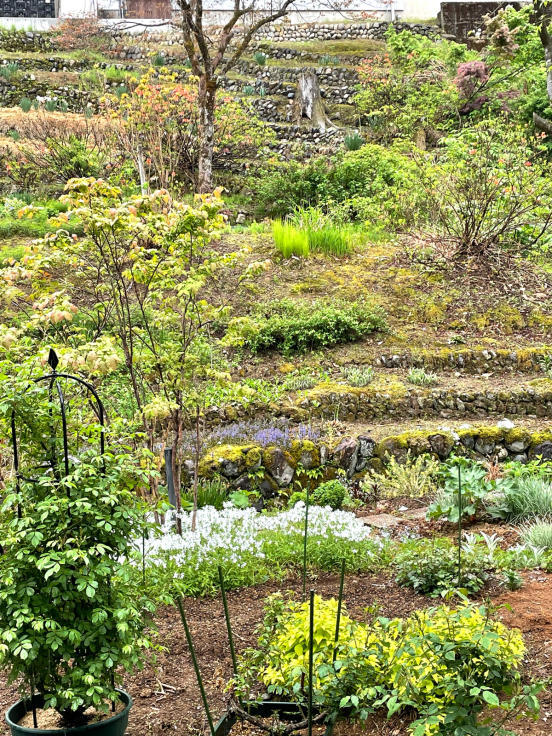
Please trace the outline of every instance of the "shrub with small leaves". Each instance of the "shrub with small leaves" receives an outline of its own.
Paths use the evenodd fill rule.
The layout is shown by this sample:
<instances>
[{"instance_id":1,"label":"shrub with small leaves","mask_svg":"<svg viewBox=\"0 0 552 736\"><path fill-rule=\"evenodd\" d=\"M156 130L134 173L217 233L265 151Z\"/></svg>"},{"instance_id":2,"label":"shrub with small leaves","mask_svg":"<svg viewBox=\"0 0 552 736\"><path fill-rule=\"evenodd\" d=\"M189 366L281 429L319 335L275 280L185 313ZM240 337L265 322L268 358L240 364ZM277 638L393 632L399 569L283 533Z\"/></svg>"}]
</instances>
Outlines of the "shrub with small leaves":
<instances>
[{"instance_id":1,"label":"shrub with small leaves","mask_svg":"<svg viewBox=\"0 0 552 736\"><path fill-rule=\"evenodd\" d=\"M312 504L322 506L329 506L335 510L341 508L347 496L347 488L338 480L330 480L318 486L309 497Z\"/></svg>"},{"instance_id":2,"label":"shrub with small leaves","mask_svg":"<svg viewBox=\"0 0 552 736\"><path fill-rule=\"evenodd\" d=\"M395 559L397 574L396 579L399 584L412 588L417 592L436 596L459 589L468 594L475 594L490 580L491 576L501 570L511 570L508 558L503 556L499 548L493 542L495 538L490 537L491 545L484 539L474 538L464 540L462 545L461 566L459 571L459 558L457 545L448 538L420 539L408 541L402 545ZM501 572L501 579L505 581L505 574Z\"/></svg>"},{"instance_id":3,"label":"shrub with small leaves","mask_svg":"<svg viewBox=\"0 0 552 736\"><path fill-rule=\"evenodd\" d=\"M458 736L462 734L489 736L490 730L477 722L482 709L502 707L506 713L501 719L538 713L537 697L542 685L522 685L519 669L525 650L521 633L493 620L484 606L464 606L454 610L446 606L416 611L406 619L377 617L369 623L355 622L343 608L337 645L335 641L337 601L314 597L314 702L332 723L340 716L366 721L370 714L384 707L389 717L401 711L414 709L419 717L408 726L413 736ZM309 665L309 603L286 602L279 593L267 600L264 620L258 631L258 649L246 650L233 683L238 695L248 700L260 680L277 699L291 699L305 706L307 695L305 686Z\"/></svg>"}]
</instances>

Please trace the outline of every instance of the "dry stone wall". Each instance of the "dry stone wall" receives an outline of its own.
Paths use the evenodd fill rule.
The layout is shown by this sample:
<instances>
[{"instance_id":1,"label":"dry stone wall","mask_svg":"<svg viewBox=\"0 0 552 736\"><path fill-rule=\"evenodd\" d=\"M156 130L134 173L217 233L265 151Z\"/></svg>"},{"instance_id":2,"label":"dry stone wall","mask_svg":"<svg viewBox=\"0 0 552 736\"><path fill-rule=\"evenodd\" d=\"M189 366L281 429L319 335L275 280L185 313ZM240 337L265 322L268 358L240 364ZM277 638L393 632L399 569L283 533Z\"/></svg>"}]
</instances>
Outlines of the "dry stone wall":
<instances>
[{"instance_id":1,"label":"dry stone wall","mask_svg":"<svg viewBox=\"0 0 552 736\"><path fill-rule=\"evenodd\" d=\"M252 486L252 475L265 498L271 498L290 486L302 470L321 469L323 481L345 474L349 479L359 479L371 469L381 471L391 456L403 463L409 454L411 458L427 452L443 462L453 453L472 457L502 461L511 460L523 462L540 458L544 460L552 460L552 432L531 433L522 429L497 427L477 427L456 431L449 429L407 432L377 441L368 435L348 436L333 444L324 441L296 440L287 448L273 446L265 447L254 444L217 446L209 450L200 461L200 475L206 478L220 475L232 485L247 490ZM189 463L188 472L193 472Z\"/></svg>"}]
</instances>

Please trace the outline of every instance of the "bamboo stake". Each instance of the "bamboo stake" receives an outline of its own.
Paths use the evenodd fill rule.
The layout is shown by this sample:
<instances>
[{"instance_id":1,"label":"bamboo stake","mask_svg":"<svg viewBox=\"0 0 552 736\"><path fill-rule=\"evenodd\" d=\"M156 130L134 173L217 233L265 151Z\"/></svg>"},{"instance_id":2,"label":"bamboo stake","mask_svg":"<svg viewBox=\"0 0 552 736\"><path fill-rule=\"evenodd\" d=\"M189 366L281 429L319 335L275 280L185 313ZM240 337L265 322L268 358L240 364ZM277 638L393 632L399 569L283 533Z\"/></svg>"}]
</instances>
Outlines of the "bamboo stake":
<instances>
[{"instance_id":1,"label":"bamboo stake","mask_svg":"<svg viewBox=\"0 0 552 736\"><path fill-rule=\"evenodd\" d=\"M341 567L340 582L336 623L333 657L332 662L335 663L337 655L337 648L339 637L339 633L344 587L345 570L346 562L345 558L343 558Z\"/></svg>"},{"instance_id":2,"label":"bamboo stake","mask_svg":"<svg viewBox=\"0 0 552 736\"><path fill-rule=\"evenodd\" d=\"M191 636L186 617L181 597L178 597L178 605L188 645L190 651L195 672L203 703L207 718L211 735L211 736L215 736L215 730L207 699L203 682Z\"/></svg>"}]
</instances>

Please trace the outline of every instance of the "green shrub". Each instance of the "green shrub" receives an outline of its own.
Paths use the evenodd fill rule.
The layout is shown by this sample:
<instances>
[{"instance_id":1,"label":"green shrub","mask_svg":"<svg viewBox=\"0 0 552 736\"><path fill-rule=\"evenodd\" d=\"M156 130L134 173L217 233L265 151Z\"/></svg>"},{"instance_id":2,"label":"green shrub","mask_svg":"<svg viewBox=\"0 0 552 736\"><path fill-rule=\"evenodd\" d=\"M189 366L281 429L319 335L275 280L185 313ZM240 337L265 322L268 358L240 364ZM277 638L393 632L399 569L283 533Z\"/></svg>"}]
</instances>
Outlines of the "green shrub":
<instances>
[{"instance_id":1,"label":"green shrub","mask_svg":"<svg viewBox=\"0 0 552 736\"><path fill-rule=\"evenodd\" d=\"M309 252L309 246L307 234L299 230L292 225L276 220L273 224L272 231L274 242L277 248L286 259L293 255L304 257L308 256Z\"/></svg>"},{"instance_id":2,"label":"green shrub","mask_svg":"<svg viewBox=\"0 0 552 736\"><path fill-rule=\"evenodd\" d=\"M523 686L518 668L522 662L525 650L521 633L493 620L485 607L468 606L452 609L446 606L416 611L407 619L376 618L370 623L360 623L350 618L345 607L342 611L337 646L334 641L338 601L315 596L313 613L314 631L314 701L334 722L339 715L364 721L378 709L386 708L389 717L395 713L415 709L418 719L408 725L414 736L489 734L488 728L478 725L478 714L489 706L498 707L505 694L511 699L503 707L514 716L538 712L537 694L543 686ZM310 603L285 602L280 594L269 598L265 606L265 618L258 630L258 649L247 651L240 662L238 676L234 682L238 695L246 700L257 690L259 679L276 700L289 699L304 705L306 700L305 680L309 665L309 629Z\"/></svg>"},{"instance_id":3,"label":"green shrub","mask_svg":"<svg viewBox=\"0 0 552 736\"><path fill-rule=\"evenodd\" d=\"M266 54L262 52L255 52L253 56L254 59L256 63L260 66L265 66L268 58Z\"/></svg>"},{"instance_id":4,"label":"green shrub","mask_svg":"<svg viewBox=\"0 0 552 736\"><path fill-rule=\"evenodd\" d=\"M145 519L148 508L139 500L139 490L148 483L149 473L127 454L101 453L90 446L99 440L99 427L82 426L79 402L74 400L68 421L70 439L76 424L79 439L84 428L88 440L76 458L70 455L67 469L63 464L60 437L50 437L59 416L52 418L53 403L47 387L21 381L7 383L4 375L4 401L1 411L3 427L10 424L12 406L17 415L25 418L25 431L20 431L20 459L31 469L50 466L53 472L11 482L4 495L0 517L0 542L2 549L2 584L0 591L0 668L8 673L8 681L19 681L27 694L33 688L45 695L45 707L55 708L63 717L64 727L81 726L87 719L83 711L92 706L105 713L118 697L114 687L124 673L143 664L142 649L151 646L146 630L146 614L154 608L131 581L133 542L149 529Z\"/></svg>"},{"instance_id":5,"label":"green shrub","mask_svg":"<svg viewBox=\"0 0 552 736\"><path fill-rule=\"evenodd\" d=\"M549 239L548 224L552 216L552 197L547 182L548 164L528 142L526 130L508 127L499 121L492 120L470 127L444 141L444 149L435 165L425 167L422 179L425 195L432 204L432 218L437 234L446 238L455 257L460 259L489 257L499 249L529 250L540 244L547 246Z\"/></svg>"},{"instance_id":6,"label":"green shrub","mask_svg":"<svg viewBox=\"0 0 552 736\"><path fill-rule=\"evenodd\" d=\"M429 455L420 455L413 458L409 450L404 463L399 463L393 455L387 457L387 462L383 473L372 472L363 482L363 489L370 493L376 490L382 498L394 498L400 496L406 496L412 498L419 498L433 494L437 488L437 481L440 469L440 463Z\"/></svg>"},{"instance_id":7,"label":"green shrub","mask_svg":"<svg viewBox=\"0 0 552 736\"><path fill-rule=\"evenodd\" d=\"M256 91L254 86L249 84L244 86L241 93L247 96L251 96L255 95Z\"/></svg>"},{"instance_id":8,"label":"green shrub","mask_svg":"<svg viewBox=\"0 0 552 736\"><path fill-rule=\"evenodd\" d=\"M348 494L347 489L339 480L330 480L320 485L315 489L310 497L311 504L322 506L330 506L333 510L341 509L344 501Z\"/></svg>"},{"instance_id":9,"label":"green shrub","mask_svg":"<svg viewBox=\"0 0 552 736\"><path fill-rule=\"evenodd\" d=\"M500 562L484 542L477 542L462 546L462 560L460 577L458 567L458 549L457 544L446 538L412 540L402 544L395 558L395 565L397 572L396 580L401 585L413 588L416 592L437 596L459 588L470 594L477 593L497 570Z\"/></svg>"},{"instance_id":10,"label":"green shrub","mask_svg":"<svg viewBox=\"0 0 552 736\"><path fill-rule=\"evenodd\" d=\"M251 332L244 340L244 344L255 353L277 350L285 354L308 351L343 343L356 341L375 331L384 330L386 326L383 313L379 308L364 304L353 303L345 305L314 302L308 305L296 304L292 302L283 302L270 315L251 326Z\"/></svg>"},{"instance_id":11,"label":"green shrub","mask_svg":"<svg viewBox=\"0 0 552 736\"><path fill-rule=\"evenodd\" d=\"M452 457L442 465L441 476L443 483L443 488L439 491L435 500L428 509L428 517L433 519L444 518L453 523L457 523L459 518L459 479L458 470L460 467L462 494L462 517L472 517L484 509L489 510L498 499L502 498L502 494L514 481L509 478L490 478L486 469L478 462L463 457Z\"/></svg>"},{"instance_id":12,"label":"green shrub","mask_svg":"<svg viewBox=\"0 0 552 736\"><path fill-rule=\"evenodd\" d=\"M422 368L417 368L413 367L408 371L407 378L408 382L414 385L425 386L429 386L434 385L439 382L436 374L427 372Z\"/></svg>"},{"instance_id":13,"label":"green shrub","mask_svg":"<svg viewBox=\"0 0 552 736\"><path fill-rule=\"evenodd\" d=\"M324 157L312 159L305 164L294 161L278 163L256 173L250 184L255 193L256 214L261 217L271 217L282 218L293 213L295 207L305 207L314 206L336 198L329 180L328 173L331 167L331 161Z\"/></svg>"}]
</instances>

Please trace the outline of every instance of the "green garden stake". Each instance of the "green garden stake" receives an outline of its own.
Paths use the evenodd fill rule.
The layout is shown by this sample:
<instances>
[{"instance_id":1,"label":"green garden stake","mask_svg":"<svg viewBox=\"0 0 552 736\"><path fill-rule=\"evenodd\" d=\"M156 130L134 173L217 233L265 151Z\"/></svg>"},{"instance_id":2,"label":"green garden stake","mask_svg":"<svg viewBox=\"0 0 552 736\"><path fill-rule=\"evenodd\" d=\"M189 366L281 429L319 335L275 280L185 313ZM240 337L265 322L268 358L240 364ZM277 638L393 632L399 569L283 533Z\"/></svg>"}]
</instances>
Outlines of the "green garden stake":
<instances>
[{"instance_id":1,"label":"green garden stake","mask_svg":"<svg viewBox=\"0 0 552 736\"><path fill-rule=\"evenodd\" d=\"M309 668L308 691L308 736L312 736L313 713L312 712L313 690L313 681L314 639L314 590L311 588L310 593L309 630Z\"/></svg>"},{"instance_id":2,"label":"green garden stake","mask_svg":"<svg viewBox=\"0 0 552 736\"><path fill-rule=\"evenodd\" d=\"M461 468L459 463L458 466L458 508L459 512L458 527L458 588L461 588L462 584L462 510L463 512L462 503L462 489Z\"/></svg>"},{"instance_id":3,"label":"green garden stake","mask_svg":"<svg viewBox=\"0 0 552 736\"><path fill-rule=\"evenodd\" d=\"M308 525L308 516L310 496L309 492L309 488L307 485L306 494L305 523L304 530L303 564L302 588L303 600L307 599L306 598L306 578L307 556L307 547Z\"/></svg>"},{"instance_id":4,"label":"green garden stake","mask_svg":"<svg viewBox=\"0 0 552 736\"><path fill-rule=\"evenodd\" d=\"M336 623L333 655L332 662L335 663L337 655L337 648L339 637L339 632L343 598L344 584L346 561L343 557L341 568L340 582Z\"/></svg>"},{"instance_id":5,"label":"green garden stake","mask_svg":"<svg viewBox=\"0 0 552 736\"><path fill-rule=\"evenodd\" d=\"M222 567L219 564L218 570L221 592L225 616L232 663L234 675L237 675L237 662L231 625L225 587Z\"/></svg>"},{"instance_id":6,"label":"green garden stake","mask_svg":"<svg viewBox=\"0 0 552 736\"><path fill-rule=\"evenodd\" d=\"M207 699L205 690L194 647L187 621L181 597L179 595L178 600L178 605L188 645L190 651L195 672L202 699L208 722L211 736L215 736L215 730Z\"/></svg>"}]
</instances>

